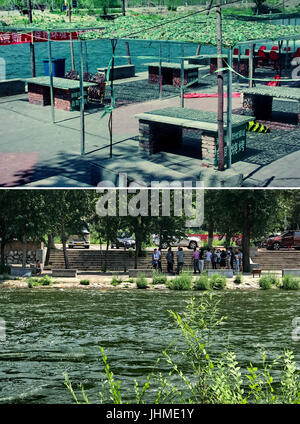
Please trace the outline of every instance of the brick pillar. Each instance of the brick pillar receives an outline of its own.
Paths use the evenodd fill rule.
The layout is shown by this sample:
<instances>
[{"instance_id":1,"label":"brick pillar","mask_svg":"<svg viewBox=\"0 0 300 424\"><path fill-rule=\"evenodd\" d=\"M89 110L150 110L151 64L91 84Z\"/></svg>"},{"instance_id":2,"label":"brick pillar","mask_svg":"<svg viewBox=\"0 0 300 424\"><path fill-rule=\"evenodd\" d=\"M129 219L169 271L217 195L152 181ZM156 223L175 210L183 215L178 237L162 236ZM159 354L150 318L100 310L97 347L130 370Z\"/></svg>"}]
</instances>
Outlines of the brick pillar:
<instances>
[{"instance_id":1,"label":"brick pillar","mask_svg":"<svg viewBox=\"0 0 300 424\"><path fill-rule=\"evenodd\" d=\"M201 140L202 140L201 146L202 152L202 156L203 166L209 167L213 167L215 166L216 156L216 151L217 135L211 135L204 132L203 131Z\"/></svg>"},{"instance_id":2,"label":"brick pillar","mask_svg":"<svg viewBox=\"0 0 300 424\"><path fill-rule=\"evenodd\" d=\"M145 153L149 155L162 151L163 151L165 146L175 146L181 144L182 140L182 128L173 125L150 122L139 120L139 148Z\"/></svg>"}]
</instances>

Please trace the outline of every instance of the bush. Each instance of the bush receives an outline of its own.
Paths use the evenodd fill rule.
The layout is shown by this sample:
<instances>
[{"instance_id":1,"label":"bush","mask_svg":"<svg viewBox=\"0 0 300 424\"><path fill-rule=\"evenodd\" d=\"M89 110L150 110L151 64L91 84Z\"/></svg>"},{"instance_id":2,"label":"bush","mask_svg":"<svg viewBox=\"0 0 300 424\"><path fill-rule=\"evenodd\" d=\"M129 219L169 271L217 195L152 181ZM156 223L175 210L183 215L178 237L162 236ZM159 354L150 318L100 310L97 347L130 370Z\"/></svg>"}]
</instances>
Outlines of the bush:
<instances>
[{"instance_id":1,"label":"bush","mask_svg":"<svg viewBox=\"0 0 300 424\"><path fill-rule=\"evenodd\" d=\"M80 285L89 285L90 283L91 282L87 279L82 279L84 280L80 280Z\"/></svg>"},{"instance_id":2,"label":"bush","mask_svg":"<svg viewBox=\"0 0 300 424\"><path fill-rule=\"evenodd\" d=\"M40 284L44 286L48 286L52 284L52 278L50 276L46 275L41 278L40 279Z\"/></svg>"},{"instance_id":3,"label":"bush","mask_svg":"<svg viewBox=\"0 0 300 424\"><path fill-rule=\"evenodd\" d=\"M128 254L130 258L133 257L134 257L135 253L135 251L131 248L128 249Z\"/></svg>"},{"instance_id":4,"label":"bush","mask_svg":"<svg viewBox=\"0 0 300 424\"><path fill-rule=\"evenodd\" d=\"M166 284L167 282L167 276L154 270L152 273L152 283L155 284Z\"/></svg>"},{"instance_id":5,"label":"bush","mask_svg":"<svg viewBox=\"0 0 300 424\"><path fill-rule=\"evenodd\" d=\"M1 276L0 280L6 281L4 280L10 280L11 278L9 274L7 273L3 273L2 278Z\"/></svg>"},{"instance_id":6,"label":"bush","mask_svg":"<svg viewBox=\"0 0 300 424\"><path fill-rule=\"evenodd\" d=\"M192 285L192 274L187 272L182 272L182 274L169 281L168 286L170 289L175 290L190 290Z\"/></svg>"},{"instance_id":7,"label":"bush","mask_svg":"<svg viewBox=\"0 0 300 424\"><path fill-rule=\"evenodd\" d=\"M197 290L209 290L211 289L211 285L209 279L207 275L202 275L196 279L194 285L194 289Z\"/></svg>"},{"instance_id":8,"label":"bush","mask_svg":"<svg viewBox=\"0 0 300 424\"><path fill-rule=\"evenodd\" d=\"M116 286L122 283L122 279L114 277L111 282L112 285L115 286Z\"/></svg>"},{"instance_id":9,"label":"bush","mask_svg":"<svg viewBox=\"0 0 300 424\"><path fill-rule=\"evenodd\" d=\"M146 278L144 274L143 273L139 273L137 276L136 281L137 288L142 289L146 289L148 287Z\"/></svg>"},{"instance_id":10,"label":"bush","mask_svg":"<svg viewBox=\"0 0 300 424\"><path fill-rule=\"evenodd\" d=\"M241 284L243 281L243 277L242 273L240 273L236 275L234 281L236 284Z\"/></svg>"},{"instance_id":11,"label":"bush","mask_svg":"<svg viewBox=\"0 0 300 424\"><path fill-rule=\"evenodd\" d=\"M0 265L0 274L10 274L11 270L10 271L10 266L5 264L4 265Z\"/></svg>"},{"instance_id":12,"label":"bush","mask_svg":"<svg viewBox=\"0 0 300 424\"><path fill-rule=\"evenodd\" d=\"M48 286L52 284L52 278L47 275L44 275L46 276L40 278L36 277L30 277L28 280L28 287L31 288L37 286Z\"/></svg>"},{"instance_id":13,"label":"bush","mask_svg":"<svg viewBox=\"0 0 300 424\"><path fill-rule=\"evenodd\" d=\"M216 273L211 276L210 281L211 287L216 290L220 290L225 288L226 286L227 280L225 276L221 275L220 275Z\"/></svg>"},{"instance_id":14,"label":"bush","mask_svg":"<svg viewBox=\"0 0 300 424\"><path fill-rule=\"evenodd\" d=\"M282 280L282 288L288 290L296 290L300 289L300 278L289 274L288 274L284 276Z\"/></svg>"},{"instance_id":15,"label":"bush","mask_svg":"<svg viewBox=\"0 0 300 424\"><path fill-rule=\"evenodd\" d=\"M128 283L132 283L131 284L135 282L134 278L129 278L128 281Z\"/></svg>"},{"instance_id":16,"label":"bush","mask_svg":"<svg viewBox=\"0 0 300 424\"><path fill-rule=\"evenodd\" d=\"M265 275L261 277L260 276L259 283L260 287L265 290L273 288L272 279L269 275Z\"/></svg>"}]
</instances>

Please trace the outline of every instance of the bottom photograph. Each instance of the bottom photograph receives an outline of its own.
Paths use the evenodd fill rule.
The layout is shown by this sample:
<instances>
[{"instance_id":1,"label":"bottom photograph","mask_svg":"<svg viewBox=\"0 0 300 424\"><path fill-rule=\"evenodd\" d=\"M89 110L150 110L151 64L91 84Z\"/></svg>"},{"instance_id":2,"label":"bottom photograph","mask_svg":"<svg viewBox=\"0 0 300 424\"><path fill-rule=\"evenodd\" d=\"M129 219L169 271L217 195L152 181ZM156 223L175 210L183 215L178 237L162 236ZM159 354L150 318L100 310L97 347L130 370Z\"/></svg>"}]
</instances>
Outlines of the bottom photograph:
<instances>
[{"instance_id":1,"label":"bottom photograph","mask_svg":"<svg viewBox=\"0 0 300 424\"><path fill-rule=\"evenodd\" d=\"M0 404L274 404L300 404L300 190L266 189L128 189L0 189Z\"/></svg>"}]
</instances>

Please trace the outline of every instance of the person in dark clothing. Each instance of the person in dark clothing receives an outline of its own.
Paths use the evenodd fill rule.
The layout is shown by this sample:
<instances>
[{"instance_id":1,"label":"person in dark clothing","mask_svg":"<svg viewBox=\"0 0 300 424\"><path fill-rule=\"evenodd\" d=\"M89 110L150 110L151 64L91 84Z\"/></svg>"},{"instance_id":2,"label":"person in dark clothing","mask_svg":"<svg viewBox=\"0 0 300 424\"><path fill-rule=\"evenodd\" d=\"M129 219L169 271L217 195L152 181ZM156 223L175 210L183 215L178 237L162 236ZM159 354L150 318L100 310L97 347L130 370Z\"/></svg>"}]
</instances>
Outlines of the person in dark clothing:
<instances>
[{"instance_id":1,"label":"person in dark clothing","mask_svg":"<svg viewBox=\"0 0 300 424\"><path fill-rule=\"evenodd\" d=\"M226 255L226 250L222 250L221 255L220 267L223 268L227 267L226 266L226 259L227 253Z\"/></svg>"},{"instance_id":2,"label":"person in dark clothing","mask_svg":"<svg viewBox=\"0 0 300 424\"><path fill-rule=\"evenodd\" d=\"M212 265L212 269L217 269L217 258L218 260L217 255L215 250L214 248L212 254L211 259Z\"/></svg>"},{"instance_id":3,"label":"person in dark clothing","mask_svg":"<svg viewBox=\"0 0 300 424\"><path fill-rule=\"evenodd\" d=\"M161 258L162 254L161 251L161 247L159 247L157 252L159 257L158 260L158 269L161 273L162 271Z\"/></svg>"},{"instance_id":4,"label":"person in dark clothing","mask_svg":"<svg viewBox=\"0 0 300 424\"><path fill-rule=\"evenodd\" d=\"M170 246L166 255L167 265L167 272L169 273L173 273L174 257L174 255L171 248Z\"/></svg>"}]
</instances>

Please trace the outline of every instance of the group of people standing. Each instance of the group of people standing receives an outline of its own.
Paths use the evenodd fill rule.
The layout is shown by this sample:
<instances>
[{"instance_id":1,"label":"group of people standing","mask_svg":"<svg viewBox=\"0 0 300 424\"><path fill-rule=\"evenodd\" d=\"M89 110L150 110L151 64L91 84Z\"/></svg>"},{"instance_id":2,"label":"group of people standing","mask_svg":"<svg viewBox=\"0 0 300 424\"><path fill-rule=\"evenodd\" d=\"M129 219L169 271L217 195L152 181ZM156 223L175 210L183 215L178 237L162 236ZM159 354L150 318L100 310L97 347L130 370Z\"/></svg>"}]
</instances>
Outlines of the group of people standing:
<instances>
[{"instance_id":1,"label":"group of people standing","mask_svg":"<svg viewBox=\"0 0 300 424\"><path fill-rule=\"evenodd\" d=\"M207 268L217 269L221 268L234 269L236 273L242 271L242 251L238 249L232 250L234 248L230 247L222 250L218 249L208 249L206 253L206 262Z\"/></svg>"},{"instance_id":2,"label":"group of people standing","mask_svg":"<svg viewBox=\"0 0 300 424\"><path fill-rule=\"evenodd\" d=\"M236 273L242 271L242 253L240 250L230 247L226 249L212 249L208 248L205 253L204 247L197 249L195 247L192 255L193 263L194 273L201 272L205 269L219 269L221 268L234 269ZM162 273L162 268L161 261L162 253L160 248L155 248L152 255L152 267ZM174 253L170 246L166 254L167 266L167 273L174 273ZM181 246L176 252L177 260L177 268L176 273L179 274L182 270L184 262L184 252Z\"/></svg>"}]
</instances>

